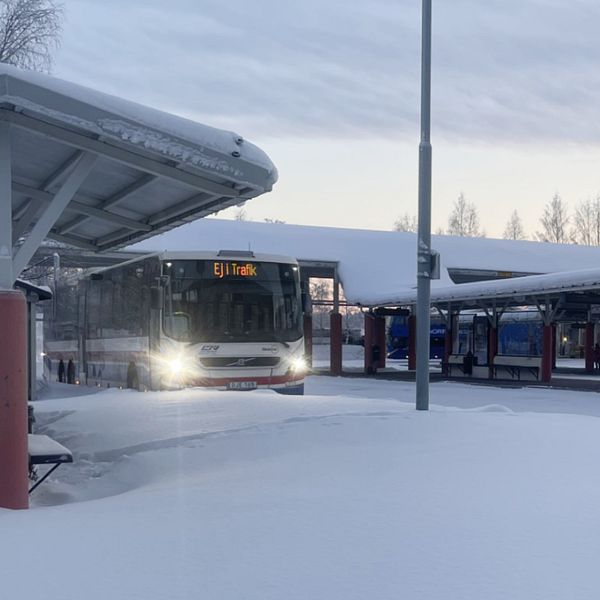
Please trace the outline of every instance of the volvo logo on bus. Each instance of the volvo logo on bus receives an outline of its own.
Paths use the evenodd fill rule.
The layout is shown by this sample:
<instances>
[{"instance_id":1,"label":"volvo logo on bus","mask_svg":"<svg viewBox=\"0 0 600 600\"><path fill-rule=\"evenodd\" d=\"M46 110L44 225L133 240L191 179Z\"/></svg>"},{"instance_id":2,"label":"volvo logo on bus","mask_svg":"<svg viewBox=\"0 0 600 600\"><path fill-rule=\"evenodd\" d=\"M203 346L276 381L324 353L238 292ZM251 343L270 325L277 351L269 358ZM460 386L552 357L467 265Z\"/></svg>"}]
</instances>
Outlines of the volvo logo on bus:
<instances>
[{"instance_id":1,"label":"volvo logo on bus","mask_svg":"<svg viewBox=\"0 0 600 600\"><path fill-rule=\"evenodd\" d=\"M229 367L235 367L237 366L242 367L246 366L250 363L256 359L254 357L250 357L248 358L239 358L236 360L232 362L227 365Z\"/></svg>"}]
</instances>

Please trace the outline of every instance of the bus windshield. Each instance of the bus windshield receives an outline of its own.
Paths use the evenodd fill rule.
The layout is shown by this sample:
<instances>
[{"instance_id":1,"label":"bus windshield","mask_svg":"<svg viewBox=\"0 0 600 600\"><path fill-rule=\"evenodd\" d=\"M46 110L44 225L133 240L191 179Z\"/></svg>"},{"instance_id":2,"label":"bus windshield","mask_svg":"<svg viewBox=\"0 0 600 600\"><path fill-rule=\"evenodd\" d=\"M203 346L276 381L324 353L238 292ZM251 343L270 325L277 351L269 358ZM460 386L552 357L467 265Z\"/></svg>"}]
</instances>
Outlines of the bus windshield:
<instances>
[{"instance_id":1,"label":"bus windshield","mask_svg":"<svg viewBox=\"0 0 600 600\"><path fill-rule=\"evenodd\" d=\"M297 265L239 260L215 260L176 260L163 262L163 273L168 276L165 297L163 328L165 334L175 339L192 343L209 342L291 342L302 337L302 312L298 269Z\"/></svg>"}]
</instances>

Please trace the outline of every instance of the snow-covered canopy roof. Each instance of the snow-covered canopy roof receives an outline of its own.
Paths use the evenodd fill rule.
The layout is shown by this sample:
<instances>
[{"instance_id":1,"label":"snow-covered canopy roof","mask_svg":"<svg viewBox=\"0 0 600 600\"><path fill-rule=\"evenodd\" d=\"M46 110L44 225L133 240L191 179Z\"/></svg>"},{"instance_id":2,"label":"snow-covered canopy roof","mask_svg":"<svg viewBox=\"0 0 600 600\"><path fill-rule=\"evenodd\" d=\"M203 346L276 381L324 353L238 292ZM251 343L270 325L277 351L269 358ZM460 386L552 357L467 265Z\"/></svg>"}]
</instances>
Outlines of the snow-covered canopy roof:
<instances>
[{"instance_id":1,"label":"snow-covered canopy roof","mask_svg":"<svg viewBox=\"0 0 600 600\"><path fill-rule=\"evenodd\" d=\"M561 294L573 298L572 294L584 295L585 304L594 303L592 294L600 293L600 267L595 268L553 273L500 280L468 283L434 288L431 293L431 303L442 305L450 302L454 304L459 303L468 308L478 306L484 301L496 300L499 304L506 303L510 305L533 305L537 301L544 304L546 297L555 298ZM417 300L417 294L415 290L410 291L390 296L383 304L390 305L408 305L415 304ZM600 294L594 301L600 304Z\"/></svg>"},{"instance_id":2,"label":"snow-covered canopy roof","mask_svg":"<svg viewBox=\"0 0 600 600\"><path fill-rule=\"evenodd\" d=\"M409 303L399 301L413 298L416 286L416 235L411 233L348 229L210 219L194 223L144 242L131 248L138 251L187 250L251 249L258 252L283 254L302 260L336 262L346 298L351 302L369 306ZM494 271L507 277L516 273L540 273L559 272L598 267L600 263L600 248L533 242L445 236L432 236L432 247L441 253L441 280L432 282L432 297L438 287L445 292L474 284L453 284L448 270ZM516 286L532 278L521 278L496 282Z\"/></svg>"},{"instance_id":3,"label":"snow-covered canopy roof","mask_svg":"<svg viewBox=\"0 0 600 600\"><path fill-rule=\"evenodd\" d=\"M220 130L45 75L0 64L0 123L9 123L12 167L12 216L15 240L32 230L58 195L64 207L50 226L47 237L93 251L101 251L120 247L247 200L270 190L277 179L276 168L264 152L235 133Z\"/></svg>"}]
</instances>

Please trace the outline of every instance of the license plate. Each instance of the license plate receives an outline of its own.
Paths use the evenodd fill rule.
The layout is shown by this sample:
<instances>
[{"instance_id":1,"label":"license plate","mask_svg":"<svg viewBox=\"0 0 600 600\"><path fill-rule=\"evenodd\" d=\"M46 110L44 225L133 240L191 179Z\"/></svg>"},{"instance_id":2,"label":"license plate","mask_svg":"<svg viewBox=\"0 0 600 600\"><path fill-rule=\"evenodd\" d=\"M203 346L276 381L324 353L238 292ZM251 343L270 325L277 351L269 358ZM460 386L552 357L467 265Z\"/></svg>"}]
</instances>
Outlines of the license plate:
<instances>
[{"instance_id":1,"label":"license plate","mask_svg":"<svg viewBox=\"0 0 600 600\"><path fill-rule=\"evenodd\" d=\"M227 389L232 390L253 390L257 388L257 383L252 381L240 381L238 382L229 382L227 385Z\"/></svg>"}]
</instances>

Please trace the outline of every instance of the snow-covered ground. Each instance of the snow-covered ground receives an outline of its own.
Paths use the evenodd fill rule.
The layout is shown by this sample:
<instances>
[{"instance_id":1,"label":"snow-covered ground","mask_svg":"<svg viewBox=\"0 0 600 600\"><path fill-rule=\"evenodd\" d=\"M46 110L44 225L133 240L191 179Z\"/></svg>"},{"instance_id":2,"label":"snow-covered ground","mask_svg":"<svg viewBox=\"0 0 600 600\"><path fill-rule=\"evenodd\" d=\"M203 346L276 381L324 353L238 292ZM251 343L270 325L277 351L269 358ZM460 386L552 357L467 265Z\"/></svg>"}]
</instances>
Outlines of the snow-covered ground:
<instances>
[{"instance_id":1,"label":"snow-covered ground","mask_svg":"<svg viewBox=\"0 0 600 600\"><path fill-rule=\"evenodd\" d=\"M446 383L431 385L432 411L415 412L412 383L321 377L311 377L304 397L284 397L271 392L229 393L198 390L156 393L109 391L70 397L54 384L50 399L35 403L39 431L51 435L74 451L76 463L63 466L33 496L30 511L0 510L0 555L3 597L41 600L196 599L243 600L486 599L596 599L600 594L596 563L600 550L600 394L536 389L514 390ZM61 386L69 394L78 388Z\"/></svg>"}]
</instances>

